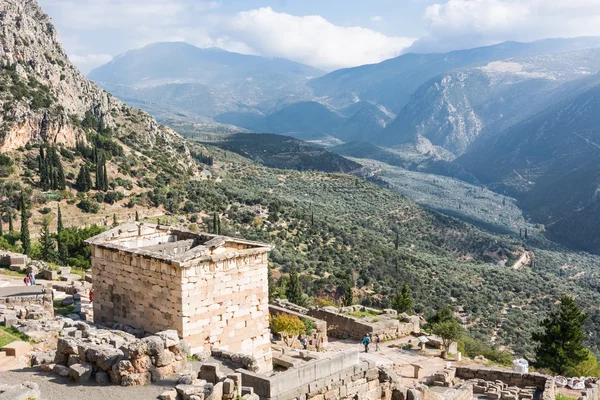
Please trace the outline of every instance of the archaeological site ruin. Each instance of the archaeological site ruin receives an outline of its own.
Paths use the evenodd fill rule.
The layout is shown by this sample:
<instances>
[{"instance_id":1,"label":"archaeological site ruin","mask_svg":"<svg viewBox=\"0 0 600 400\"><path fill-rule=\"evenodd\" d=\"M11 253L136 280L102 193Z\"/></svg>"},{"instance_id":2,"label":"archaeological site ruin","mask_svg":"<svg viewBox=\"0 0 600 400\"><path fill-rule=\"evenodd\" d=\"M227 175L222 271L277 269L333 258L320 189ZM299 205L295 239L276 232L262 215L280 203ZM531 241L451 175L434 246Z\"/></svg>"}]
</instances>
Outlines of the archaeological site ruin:
<instances>
[{"instance_id":1,"label":"archaeological site ruin","mask_svg":"<svg viewBox=\"0 0 600 400\"><path fill-rule=\"evenodd\" d=\"M92 273L94 284L94 322L106 325L116 323L121 323L153 333L175 328L180 337L191 345L192 351L218 349L252 356L256 361L258 371L265 372L272 368L269 325L268 292L268 253L272 248L268 245L250 241L137 222L119 226L88 240L91 250Z\"/></svg>"}]
</instances>

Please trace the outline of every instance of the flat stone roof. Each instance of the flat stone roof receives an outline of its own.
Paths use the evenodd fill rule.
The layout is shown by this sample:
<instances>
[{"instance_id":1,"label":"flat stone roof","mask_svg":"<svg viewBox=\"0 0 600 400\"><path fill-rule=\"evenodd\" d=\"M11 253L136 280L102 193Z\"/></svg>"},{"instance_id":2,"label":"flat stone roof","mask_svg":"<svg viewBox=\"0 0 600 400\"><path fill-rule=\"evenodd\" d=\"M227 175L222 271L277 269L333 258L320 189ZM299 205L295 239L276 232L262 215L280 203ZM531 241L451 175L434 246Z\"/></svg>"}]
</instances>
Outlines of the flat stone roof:
<instances>
[{"instance_id":1,"label":"flat stone roof","mask_svg":"<svg viewBox=\"0 0 600 400\"><path fill-rule=\"evenodd\" d=\"M185 229L161 225L138 222L133 222L118 226L86 240L85 244L107 249L115 250L155 259L176 265L181 265L189 261L222 259L243 255L256 254L272 250L273 246L263 243L225 236L196 232Z\"/></svg>"}]
</instances>

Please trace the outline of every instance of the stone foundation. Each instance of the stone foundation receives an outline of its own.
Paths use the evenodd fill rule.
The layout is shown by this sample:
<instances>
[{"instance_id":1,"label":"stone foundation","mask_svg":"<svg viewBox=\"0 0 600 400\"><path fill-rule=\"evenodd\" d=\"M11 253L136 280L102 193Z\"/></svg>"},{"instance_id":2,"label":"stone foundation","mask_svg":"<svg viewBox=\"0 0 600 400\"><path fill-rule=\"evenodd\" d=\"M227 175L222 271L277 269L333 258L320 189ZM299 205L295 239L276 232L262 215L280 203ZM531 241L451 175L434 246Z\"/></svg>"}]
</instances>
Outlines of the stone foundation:
<instances>
[{"instance_id":1,"label":"stone foundation","mask_svg":"<svg viewBox=\"0 0 600 400\"><path fill-rule=\"evenodd\" d=\"M53 298L51 292L42 294L4 297L0 298L0 323L9 326L18 320L25 319L31 319L35 320L46 319L50 319L54 317Z\"/></svg>"}]
</instances>

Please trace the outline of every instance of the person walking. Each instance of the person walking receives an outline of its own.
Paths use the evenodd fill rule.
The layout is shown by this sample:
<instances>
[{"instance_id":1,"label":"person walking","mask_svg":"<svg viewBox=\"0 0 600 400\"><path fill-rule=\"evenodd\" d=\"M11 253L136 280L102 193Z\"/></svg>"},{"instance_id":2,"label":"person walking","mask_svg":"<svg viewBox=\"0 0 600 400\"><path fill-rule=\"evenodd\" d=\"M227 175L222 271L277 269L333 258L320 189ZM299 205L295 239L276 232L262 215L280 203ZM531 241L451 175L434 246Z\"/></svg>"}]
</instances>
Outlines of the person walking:
<instances>
[{"instance_id":1,"label":"person walking","mask_svg":"<svg viewBox=\"0 0 600 400\"><path fill-rule=\"evenodd\" d=\"M369 338L368 334L365 334L362 340L362 344L365 348L365 353L368 353L369 345L371 343L371 339Z\"/></svg>"},{"instance_id":2,"label":"person walking","mask_svg":"<svg viewBox=\"0 0 600 400\"><path fill-rule=\"evenodd\" d=\"M94 294L94 289L92 289L94 288L90 289L89 298L90 302L93 302Z\"/></svg>"},{"instance_id":3,"label":"person walking","mask_svg":"<svg viewBox=\"0 0 600 400\"><path fill-rule=\"evenodd\" d=\"M377 333L375 336L376 351L380 351L380 346L379 346L381 341L379 336Z\"/></svg>"},{"instance_id":4,"label":"person walking","mask_svg":"<svg viewBox=\"0 0 600 400\"><path fill-rule=\"evenodd\" d=\"M24 282L26 286L29 286L30 284L30 280L29 275L26 275L25 279L24 277Z\"/></svg>"},{"instance_id":5,"label":"person walking","mask_svg":"<svg viewBox=\"0 0 600 400\"><path fill-rule=\"evenodd\" d=\"M308 350L308 342L306 338L306 337L303 336L300 340L300 341L302 345L304 350Z\"/></svg>"}]
</instances>

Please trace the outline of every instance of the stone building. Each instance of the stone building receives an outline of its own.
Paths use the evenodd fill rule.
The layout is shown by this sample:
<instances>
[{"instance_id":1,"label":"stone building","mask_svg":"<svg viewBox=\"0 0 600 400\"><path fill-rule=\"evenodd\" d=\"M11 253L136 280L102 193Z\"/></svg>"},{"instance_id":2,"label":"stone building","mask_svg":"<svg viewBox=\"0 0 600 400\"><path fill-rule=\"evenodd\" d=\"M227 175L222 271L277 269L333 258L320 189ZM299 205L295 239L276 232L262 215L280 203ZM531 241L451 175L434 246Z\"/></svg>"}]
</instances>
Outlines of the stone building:
<instances>
[{"instance_id":1,"label":"stone building","mask_svg":"<svg viewBox=\"0 0 600 400\"><path fill-rule=\"evenodd\" d=\"M268 299L268 253L272 248L266 244L151 224L136 222L117 227L87 240L86 244L90 245L94 291L94 322L104 324L121 323L145 330L152 333L175 328L181 337L189 343L193 351L214 348L254 356L261 372L272 369L270 342Z\"/></svg>"}]
</instances>

